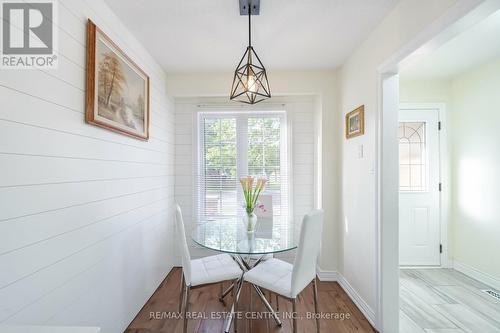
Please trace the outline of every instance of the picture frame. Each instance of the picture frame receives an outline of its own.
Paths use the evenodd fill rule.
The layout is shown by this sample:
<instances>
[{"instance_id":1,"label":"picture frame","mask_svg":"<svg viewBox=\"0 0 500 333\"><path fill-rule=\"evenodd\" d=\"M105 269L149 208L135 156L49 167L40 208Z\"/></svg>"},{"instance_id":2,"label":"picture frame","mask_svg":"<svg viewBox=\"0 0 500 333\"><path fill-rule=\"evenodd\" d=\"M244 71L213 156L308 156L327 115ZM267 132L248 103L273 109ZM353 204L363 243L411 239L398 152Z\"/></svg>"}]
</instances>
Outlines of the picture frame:
<instances>
[{"instance_id":1,"label":"picture frame","mask_svg":"<svg viewBox=\"0 0 500 333\"><path fill-rule=\"evenodd\" d=\"M90 124L145 141L149 139L150 107L150 87L149 76L135 63L101 30L89 19L87 23L87 57L86 80L86 98L85 121Z\"/></svg>"},{"instance_id":2,"label":"picture frame","mask_svg":"<svg viewBox=\"0 0 500 333\"><path fill-rule=\"evenodd\" d=\"M346 114L345 119L345 129L346 139L348 139L359 136L364 134L364 105L363 105Z\"/></svg>"}]
</instances>

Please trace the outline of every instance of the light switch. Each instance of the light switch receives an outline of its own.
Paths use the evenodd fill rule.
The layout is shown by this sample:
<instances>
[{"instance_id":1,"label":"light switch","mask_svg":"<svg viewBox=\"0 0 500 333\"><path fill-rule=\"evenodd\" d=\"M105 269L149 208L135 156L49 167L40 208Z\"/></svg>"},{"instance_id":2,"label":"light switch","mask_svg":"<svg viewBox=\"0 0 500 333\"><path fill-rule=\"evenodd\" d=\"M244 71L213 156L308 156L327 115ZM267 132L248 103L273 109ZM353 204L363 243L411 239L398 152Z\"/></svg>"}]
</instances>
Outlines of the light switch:
<instances>
[{"instance_id":1,"label":"light switch","mask_svg":"<svg viewBox=\"0 0 500 333\"><path fill-rule=\"evenodd\" d=\"M364 157L364 149L363 145L359 145L358 148L358 158L361 159Z\"/></svg>"}]
</instances>

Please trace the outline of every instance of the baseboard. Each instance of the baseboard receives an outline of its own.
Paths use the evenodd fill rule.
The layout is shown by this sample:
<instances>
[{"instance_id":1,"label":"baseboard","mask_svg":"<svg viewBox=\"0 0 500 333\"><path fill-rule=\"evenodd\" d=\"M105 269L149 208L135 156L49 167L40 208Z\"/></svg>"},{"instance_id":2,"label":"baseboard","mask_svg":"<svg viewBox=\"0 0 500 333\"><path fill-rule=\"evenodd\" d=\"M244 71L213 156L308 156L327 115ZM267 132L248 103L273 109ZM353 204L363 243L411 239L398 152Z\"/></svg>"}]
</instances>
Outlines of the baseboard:
<instances>
[{"instance_id":1,"label":"baseboard","mask_svg":"<svg viewBox=\"0 0 500 333\"><path fill-rule=\"evenodd\" d=\"M440 269L445 268L447 267L439 266L424 266L426 265L420 266L413 266L401 265L400 264L399 269L411 270L428 269ZM447 268L451 268L453 267L449 267Z\"/></svg>"},{"instance_id":2,"label":"baseboard","mask_svg":"<svg viewBox=\"0 0 500 333\"><path fill-rule=\"evenodd\" d=\"M338 282L341 287L362 313L370 323L375 328L375 313L374 311L359 294L350 284L344 276L337 271L333 271L323 270L319 267L317 267L317 275L320 281L333 281Z\"/></svg>"},{"instance_id":3,"label":"baseboard","mask_svg":"<svg viewBox=\"0 0 500 333\"><path fill-rule=\"evenodd\" d=\"M458 271L487 285L500 291L500 279L497 278L487 273L481 271L469 265L462 263L458 261L453 261L453 268Z\"/></svg>"},{"instance_id":4,"label":"baseboard","mask_svg":"<svg viewBox=\"0 0 500 333\"><path fill-rule=\"evenodd\" d=\"M323 270L318 266L316 270L318 279L321 281L338 281L338 272L336 271Z\"/></svg>"},{"instance_id":5,"label":"baseboard","mask_svg":"<svg viewBox=\"0 0 500 333\"><path fill-rule=\"evenodd\" d=\"M376 327L375 320L376 316L374 311L358 293L350 284L345 277L338 273L338 282L340 285L348 295L358 308L363 314L373 327Z\"/></svg>"}]
</instances>

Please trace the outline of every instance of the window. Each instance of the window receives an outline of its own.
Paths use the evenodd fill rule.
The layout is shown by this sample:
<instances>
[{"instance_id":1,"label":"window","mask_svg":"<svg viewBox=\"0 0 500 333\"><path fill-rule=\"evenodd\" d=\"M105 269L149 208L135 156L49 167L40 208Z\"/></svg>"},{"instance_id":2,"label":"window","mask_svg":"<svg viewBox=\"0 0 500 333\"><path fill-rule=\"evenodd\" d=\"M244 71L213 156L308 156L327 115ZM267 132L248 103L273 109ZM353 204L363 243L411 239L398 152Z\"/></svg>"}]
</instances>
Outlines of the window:
<instances>
[{"instance_id":1,"label":"window","mask_svg":"<svg viewBox=\"0 0 500 333\"><path fill-rule=\"evenodd\" d=\"M286 117L284 112L268 112L264 113L248 112L242 112L234 113L226 112L224 113L201 113L199 117L199 152L197 198L197 212L199 220L207 219L237 216L243 212L241 205L243 201L239 182L239 178L249 175L256 176L265 176L269 181L263 194L272 195L273 203L273 214L278 215L287 219L288 213L288 198Z\"/></svg>"},{"instance_id":2,"label":"window","mask_svg":"<svg viewBox=\"0 0 500 333\"><path fill-rule=\"evenodd\" d=\"M400 191L425 191L427 188L427 169L426 146L426 122L400 122L399 127L399 154L400 176Z\"/></svg>"},{"instance_id":3,"label":"window","mask_svg":"<svg viewBox=\"0 0 500 333\"><path fill-rule=\"evenodd\" d=\"M235 189L237 182L236 120L229 118L214 118L212 119L205 119L203 125L203 139L204 143L203 154L204 160L202 174L203 183L201 197L203 201L204 215L208 216L227 215L231 215L233 207L235 206L237 201Z\"/></svg>"}]
</instances>

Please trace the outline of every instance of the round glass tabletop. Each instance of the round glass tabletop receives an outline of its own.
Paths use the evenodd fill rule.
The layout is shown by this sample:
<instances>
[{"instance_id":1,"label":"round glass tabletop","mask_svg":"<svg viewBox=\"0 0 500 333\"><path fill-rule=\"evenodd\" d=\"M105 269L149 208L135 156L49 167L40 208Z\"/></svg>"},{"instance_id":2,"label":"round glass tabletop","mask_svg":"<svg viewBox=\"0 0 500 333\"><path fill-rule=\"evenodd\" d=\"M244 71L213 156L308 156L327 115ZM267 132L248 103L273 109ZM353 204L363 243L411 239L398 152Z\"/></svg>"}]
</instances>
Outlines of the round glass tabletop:
<instances>
[{"instance_id":1,"label":"round glass tabletop","mask_svg":"<svg viewBox=\"0 0 500 333\"><path fill-rule=\"evenodd\" d=\"M194 242L206 248L221 252L250 255L253 254L269 254L288 251L296 248L298 241L293 223L281 223L280 217L272 218L259 218L256 228L255 233L247 233L243 219L239 218L231 218L200 221L192 231L191 236Z\"/></svg>"}]
</instances>

